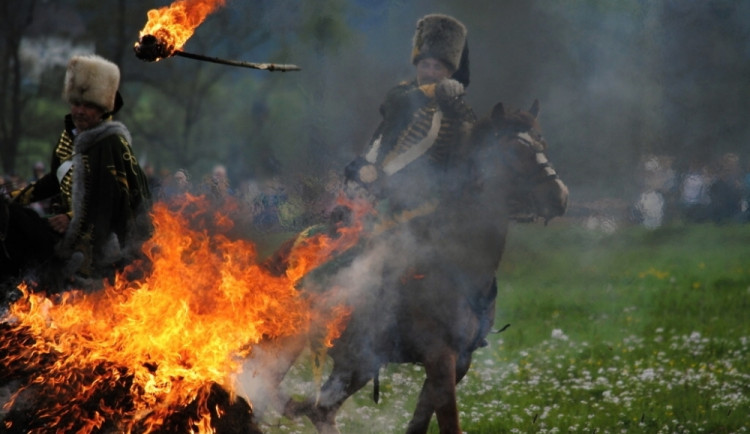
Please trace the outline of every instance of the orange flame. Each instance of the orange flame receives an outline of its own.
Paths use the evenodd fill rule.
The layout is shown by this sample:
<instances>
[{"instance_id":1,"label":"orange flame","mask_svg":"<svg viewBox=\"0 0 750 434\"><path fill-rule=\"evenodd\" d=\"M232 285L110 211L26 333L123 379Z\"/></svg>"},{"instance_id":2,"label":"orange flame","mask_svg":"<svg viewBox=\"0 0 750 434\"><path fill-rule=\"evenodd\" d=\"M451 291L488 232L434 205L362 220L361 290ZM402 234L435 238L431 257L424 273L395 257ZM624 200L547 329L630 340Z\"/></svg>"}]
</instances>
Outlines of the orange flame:
<instances>
[{"instance_id":1,"label":"orange flame","mask_svg":"<svg viewBox=\"0 0 750 434\"><path fill-rule=\"evenodd\" d=\"M24 294L0 324L0 365L6 372L30 372L29 380L5 407L10 408L24 393L43 395L42 405L33 417L64 432L94 432L115 423L115 432L152 432L159 429L175 410L196 402L202 410L192 425L200 432L209 432L211 415L220 411L208 408L206 397L212 383L233 391L233 378L241 372L242 359L250 356L255 343L303 333L319 323L325 330L325 345L330 345L344 330L349 312L346 307L316 302L327 307L314 309L315 295L301 295L295 285L306 273L338 251L356 244L360 226L354 225L331 236L321 233L303 239L291 251L287 274L275 275L258 263L255 245L248 241L230 239L231 219L211 207L206 198L188 195L177 211L164 203L156 203L152 211L156 232L143 248L150 261L149 267L130 267L103 290L91 293L71 291L52 299L19 286ZM128 280L136 271L146 275L137 280Z\"/></svg>"},{"instance_id":2,"label":"orange flame","mask_svg":"<svg viewBox=\"0 0 750 434\"><path fill-rule=\"evenodd\" d=\"M151 35L178 51L193 34L195 29L212 13L219 7L224 5L227 0L179 0L166 7L149 10L147 14L148 21L140 33L140 37Z\"/></svg>"}]
</instances>

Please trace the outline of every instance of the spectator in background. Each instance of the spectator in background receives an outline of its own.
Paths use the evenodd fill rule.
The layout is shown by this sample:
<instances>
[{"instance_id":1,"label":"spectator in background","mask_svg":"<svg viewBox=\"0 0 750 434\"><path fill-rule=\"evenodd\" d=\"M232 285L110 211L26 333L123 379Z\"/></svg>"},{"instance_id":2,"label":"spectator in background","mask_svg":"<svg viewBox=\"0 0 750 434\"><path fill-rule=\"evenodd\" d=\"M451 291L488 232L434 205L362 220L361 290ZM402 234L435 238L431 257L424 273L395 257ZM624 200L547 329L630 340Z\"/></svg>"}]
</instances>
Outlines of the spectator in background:
<instances>
[{"instance_id":1,"label":"spectator in background","mask_svg":"<svg viewBox=\"0 0 750 434\"><path fill-rule=\"evenodd\" d=\"M216 199L223 199L234 195L234 191L231 187L226 168L223 164L216 164L212 169L210 176L205 179L202 186L202 192Z\"/></svg>"},{"instance_id":2,"label":"spectator in background","mask_svg":"<svg viewBox=\"0 0 750 434\"><path fill-rule=\"evenodd\" d=\"M32 177L29 182L35 182L37 181L46 174L46 169L44 164L42 161L38 161L33 165L32 170Z\"/></svg>"},{"instance_id":3,"label":"spectator in background","mask_svg":"<svg viewBox=\"0 0 750 434\"><path fill-rule=\"evenodd\" d=\"M663 156L648 156L641 165L638 178L642 189L638 199L632 209L632 216L634 220L648 228L653 229L661 226L670 215L672 205L674 201L673 196L675 188L675 173L672 167L672 158Z\"/></svg>"},{"instance_id":4,"label":"spectator in background","mask_svg":"<svg viewBox=\"0 0 750 434\"><path fill-rule=\"evenodd\" d=\"M173 178L176 188L181 192L185 192L189 191L191 185L190 178L189 174L186 169L179 169L174 173Z\"/></svg>"},{"instance_id":5,"label":"spectator in background","mask_svg":"<svg viewBox=\"0 0 750 434\"><path fill-rule=\"evenodd\" d=\"M716 177L709 188L710 206L711 213L710 214L712 221L716 223L724 223L734 221L739 221L741 217L742 191L742 177L741 168L738 155L733 153L725 153L717 163Z\"/></svg>"},{"instance_id":6,"label":"spectator in background","mask_svg":"<svg viewBox=\"0 0 750 434\"><path fill-rule=\"evenodd\" d=\"M162 186L159 192L159 198L163 200L168 200L182 195L191 191L192 186L189 173L186 169L176 169L176 171L165 178L162 184Z\"/></svg>"},{"instance_id":7,"label":"spectator in background","mask_svg":"<svg viewBox=\"0 0 750 434\"><path fill-rule=\"evenodd\" d=\"M709 195L710 177L707 169L699 159L696 159L691 162L687 172L683 175L680 187L680 206L682 210L682 214L686 221L693 222L703 222L707 220L709 216L709 207L711 200Z\"/></svg>"},{"instance_id":8,"label":"spectator in background","mask_svg":"<svg viewBox=\"0 0 750 434\"><path fill-rule=\"evenodd\" d=\"M743 218L742 218L744 222L750 222L750 159L749 157L746 163L747 167L744 174L743 179L743 198L741 208L742 208Z\"/></svg>"},{"instance_id":9,"label":"spectator in background","mask_svg":"<svg viewBox=\"0 0 750 434\"><path fill-rule=\"evenodd\" d=\"M243 208L246 212L246 218L251 221L262 212L262 206L261 202L262 198L262 192L260 183L254 179L246 179L241 182L238 189L237 195Z\"/></svg>"},{"instance_id":10,"label":"spectator in background","mask_svg":"<svg viewBox=\"0 0 750 434\"><path fill-rule=\"evenodd\" d=\"M162 181L160 177L156 173L155 167L151 164L146 164L143 168L144 173L153 197L158 197L162 186Z\"/></svg>"}]
</instances>

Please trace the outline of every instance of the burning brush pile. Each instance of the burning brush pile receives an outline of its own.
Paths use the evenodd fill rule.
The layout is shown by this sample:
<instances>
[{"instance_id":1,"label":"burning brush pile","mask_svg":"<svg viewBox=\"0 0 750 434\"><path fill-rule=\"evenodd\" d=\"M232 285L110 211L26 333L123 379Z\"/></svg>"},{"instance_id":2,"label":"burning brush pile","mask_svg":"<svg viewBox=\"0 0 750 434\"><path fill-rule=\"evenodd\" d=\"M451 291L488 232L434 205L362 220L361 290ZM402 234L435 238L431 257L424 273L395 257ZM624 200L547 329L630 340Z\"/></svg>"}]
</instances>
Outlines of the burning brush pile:
<instances>
[{"instance_id":1,"label":"burning brush pile","mask_svg":"<svg viewBox=\"0 0 750 434\"><path fill-rule=\"evenodd\" d=\"M324 330L326 345L339 336L346 323L348 310L315 294L306 294L295 287L301 277L336 253L355 244L360 230L354 224L337 231L335 235L322 232L294 245L285 257L285 272L277 273L260 263L253 242L228 237L233 221L203 197L188 196L178 204L156 203L152 213L156 232L143 248L150 264L134 263L103 289L96 292L70 291L51 297L21 288L23 295L0 320L0 385L13 392L0 413L0 431L14 433L73 432L80 433L107 432L119 433L258 432L250 403L235 394L234 381L241 372L243 360L252 356L256 344L314 330Z\"/></svg>"},{"instance_id":2,"label":"burning brush pile","mask_svg":"<svg viewBox=\"0 0 750 434\"><path fill-rule=\"evenodd\" d=\"M231 210L218 208L203 197L186 196L181 203L157 203L152 212L156 233L142 248L148 260L132 264L99 292L72 291L49 296L28 289L37 285L19 286L22 296L0 318L0 432L13 433L179 433L196 432L249 433L258 431L250 403L235 394L235 380L256 344L315 331L327 345L341 333L349 313L346 308L326 300L323 294L305 294L295 287L301 277L338 251L355 244L359 231L353 226L312 236L286 250L282 267L272 267L259 263L254 243L228 236L233 225ZM152 62L178 54L196 59L269 70L295 70L295 65L253 64L209 58L179 51L198 25L226 0L179 0L167 7L148 11L148 20L134 48L138 57Z\"/></svg>"}]
</instances>

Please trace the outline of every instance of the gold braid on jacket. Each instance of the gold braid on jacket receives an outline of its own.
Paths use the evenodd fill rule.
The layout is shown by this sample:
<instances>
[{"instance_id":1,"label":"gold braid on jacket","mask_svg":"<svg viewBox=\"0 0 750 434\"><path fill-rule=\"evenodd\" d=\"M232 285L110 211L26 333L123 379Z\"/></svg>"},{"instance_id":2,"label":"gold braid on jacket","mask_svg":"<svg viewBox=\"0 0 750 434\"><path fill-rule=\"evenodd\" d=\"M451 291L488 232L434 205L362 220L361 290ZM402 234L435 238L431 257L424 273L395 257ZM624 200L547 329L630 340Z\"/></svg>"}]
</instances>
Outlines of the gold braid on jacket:
<instances>
[{"instance_id":1,"label":"gold braid on jacket","mask_svg":"<svg viewBox=\"0 0 750 434\"><path fill-rule=\"evenodd\" d=\"M473 112L462 105L465 109L455 113L449 113L442 117L436 140L425 155L434 163L441 165L447 165L451 158L462 151L463 140L467 132L467 128L474 120ZM416 111L408 128L401 133L394 148L384 159L384 163L403 153L421 141L428 133L432 125L434 116L439 107L434 101Z\"/></svg>"},{"instance_id":2,"label":"gold braid on jacket","mask_svg":"<svg viewBox=\"0 0 750 434\"><path fill-rule=\"evenodd\" d=\"M63 162L72 158L74 153L73 144L74 136L69 131L65 130L62 134L54 151L59 161ZM63 178L59 181L60 185L60 190L62 195L62 199L66 212L70 212L73 208L72 205L73 169L67 171Z\"/></svg>"}]
</instances>

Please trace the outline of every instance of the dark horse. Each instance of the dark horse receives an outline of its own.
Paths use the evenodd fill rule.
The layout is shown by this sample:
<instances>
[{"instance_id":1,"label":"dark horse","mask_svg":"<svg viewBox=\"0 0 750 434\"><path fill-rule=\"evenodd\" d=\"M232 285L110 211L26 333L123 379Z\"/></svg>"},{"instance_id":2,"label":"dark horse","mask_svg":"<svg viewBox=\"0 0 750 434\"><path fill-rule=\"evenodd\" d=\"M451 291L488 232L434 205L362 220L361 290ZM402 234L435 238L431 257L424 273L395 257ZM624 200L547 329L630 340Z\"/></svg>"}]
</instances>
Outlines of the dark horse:
<instances>
[{"instance_id":1,"label":"dark horse","mask_svg":"<svg viewBox=\"0 0 750 434\"><path fill-rule=\"evenodd\" d=\"M349 299L353 311L346 329L328 353L333 360L333 367L317 398L302 401L288 400L283 413L290 417L306 415L321 433L338 432L335 422L337 412L346 399L374 379L376 391L379 368L389 363L417 363L424 366L426 377L407 433L425 433L434 413L442 433L461 433L456 398L456 385L469 370L473 351L486 344L485 338L494 322L496 287L495 276L503 251L509 222L515 218L527 219L541 216L545 221L565 213L568 191L548 162L545 154L546 146L537 119L539 104L536 100L529 111L506 110L501 103L496 105L489 116L475 124L468 144L469 156L459 172L472 174L452 190L432 214L412 219L381 236L354 259L338 283L354 285L362 278L361 270L376 271L382 275Z\"/></svg>"}]
</instances>

